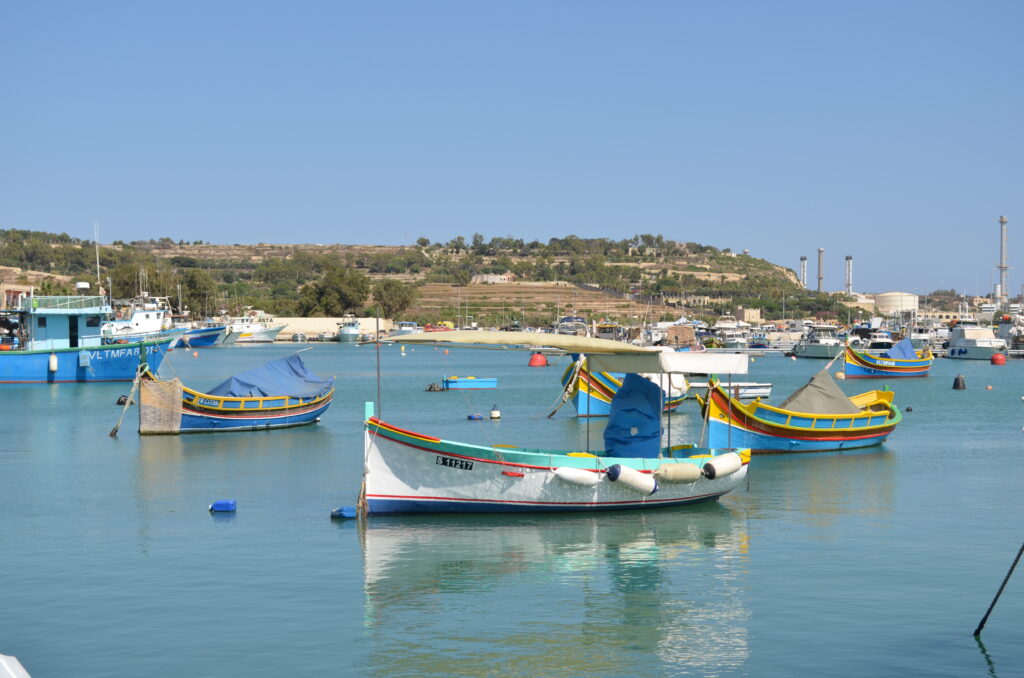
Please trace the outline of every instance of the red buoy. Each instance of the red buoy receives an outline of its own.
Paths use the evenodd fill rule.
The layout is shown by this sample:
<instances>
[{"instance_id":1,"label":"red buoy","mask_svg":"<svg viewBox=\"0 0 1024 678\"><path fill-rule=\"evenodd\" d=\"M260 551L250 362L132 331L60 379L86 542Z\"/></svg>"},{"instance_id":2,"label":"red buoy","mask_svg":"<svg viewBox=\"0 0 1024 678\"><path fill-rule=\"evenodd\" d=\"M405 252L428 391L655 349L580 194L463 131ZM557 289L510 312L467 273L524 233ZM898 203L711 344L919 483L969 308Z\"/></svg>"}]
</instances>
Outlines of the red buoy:
<instances>
[{"instance_id":1,"label":"red buoy","mask_svg":"<svg viewBox=\"0 0 1024 678\"><path fill-rule=\"evenodd\" d=\"M545 367L549 365L547 360L545 356L541 353L537 352L532 354L529 360L528 366L533 367Z\"/></svg>"},{"instance_id":2,"label":"red buoy","mask_svg":"<svg viewBox=\"0 0 1024 678\"><path fill-rule=\"evenodd\" d=\"M1006 356L1001 353L994 353L989 360L992 365L1006 365Z\"/></svg>"}]
</instances>

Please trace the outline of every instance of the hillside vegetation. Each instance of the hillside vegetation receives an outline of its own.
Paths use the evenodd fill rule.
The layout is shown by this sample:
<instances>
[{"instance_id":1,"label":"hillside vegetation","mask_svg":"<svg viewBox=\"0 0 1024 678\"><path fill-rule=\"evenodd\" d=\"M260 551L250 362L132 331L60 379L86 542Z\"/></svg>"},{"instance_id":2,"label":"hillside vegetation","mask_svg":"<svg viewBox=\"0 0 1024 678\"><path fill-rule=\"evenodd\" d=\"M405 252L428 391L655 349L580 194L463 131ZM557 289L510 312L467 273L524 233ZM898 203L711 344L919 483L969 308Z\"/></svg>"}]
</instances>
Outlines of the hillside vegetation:
<instances>
[{"instance_id":1,"label":"hillside vegetation","mask_svg":"<svg viewBox=\"0 0 1024 678\"><path fill-rule=\"evenodd\" d=\"M834 313L840 298L803 291L793 271L758 258L692 242L681 243L648 233L623 240L552 237L547 243L510 238L485 239L477 234L468 241L460 236L442 244L423 238L409 246L340 245L214 244L163 239L106 244L99 247L101 274L116 298L130 297L142 290L157 296L182 297L183 304L204 316L226 310L235 314L248 305L281 315L333 316L348 312L370 312L379 306L388 314L427 323L470 315L480 324L494 325L517 319L532 324L549 323L557 314L575 311L622 322L677 317L681 312L706 317L733 312L737 306L763 309L766 318L781 317L782 298L787 297L787 315ZM0 231L0 264L95 281L95 244L66 235L13 229ZM514 283L471 284L474 275L510 276Z\"/></svg>"}]
</instances>

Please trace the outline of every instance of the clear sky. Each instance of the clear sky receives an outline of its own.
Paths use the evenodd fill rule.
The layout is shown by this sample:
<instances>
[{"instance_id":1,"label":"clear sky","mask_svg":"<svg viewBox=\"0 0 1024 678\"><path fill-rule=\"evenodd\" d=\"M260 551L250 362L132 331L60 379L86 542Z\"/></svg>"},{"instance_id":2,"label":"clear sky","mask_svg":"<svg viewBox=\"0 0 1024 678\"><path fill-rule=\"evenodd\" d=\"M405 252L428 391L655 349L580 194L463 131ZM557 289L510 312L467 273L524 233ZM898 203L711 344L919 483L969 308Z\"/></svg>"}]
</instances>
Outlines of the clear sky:
<instances>
[{"instance_id":1,"label":"clear sky","mask_svg":"<svg viewBox=\"0 0 1024 678\"><path fill-rule=\"evenodd\" d=\"M796 269L801 253L810 257L809 278L816 279L816 248L825 247L825 288L842 289L844 256L853 255L855 289L870 292L954 287L970 293L991 291L998 259L998 216L1009 217L1010 291L1018 294L1024 281L1024 156L1024 2L919 1L795 2L580 1L140 2L5 2L0 10L0 227L32 228L92 239L92 219L100 220L102 241L157 237L214 242L320 242L410 244L422 235L438 241L475 233L545 240L571 234L619 239L643 232L741 250Z\"/></svg>"}]
</instances>

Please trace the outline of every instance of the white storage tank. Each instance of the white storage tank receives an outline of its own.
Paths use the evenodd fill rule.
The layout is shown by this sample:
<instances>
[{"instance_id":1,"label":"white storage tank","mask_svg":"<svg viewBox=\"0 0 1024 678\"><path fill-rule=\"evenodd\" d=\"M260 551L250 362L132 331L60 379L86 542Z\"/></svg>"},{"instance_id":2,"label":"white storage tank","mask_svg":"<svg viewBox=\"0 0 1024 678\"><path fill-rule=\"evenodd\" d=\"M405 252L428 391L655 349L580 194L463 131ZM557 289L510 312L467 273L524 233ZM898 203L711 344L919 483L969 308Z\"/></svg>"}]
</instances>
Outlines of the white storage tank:
<instances>
[{"instance_id":1,"label":"white storage tank","mask_svg":"<svg viewBox=\"0 0 1024 678\"><path fill-rule=\"evenodd\" d=\"M882 315L888 315L901 312L916 312L919 308L919 299L918 295L902 292L889 292L875 295L876 312Z\"/></svg>"}]
</instances>

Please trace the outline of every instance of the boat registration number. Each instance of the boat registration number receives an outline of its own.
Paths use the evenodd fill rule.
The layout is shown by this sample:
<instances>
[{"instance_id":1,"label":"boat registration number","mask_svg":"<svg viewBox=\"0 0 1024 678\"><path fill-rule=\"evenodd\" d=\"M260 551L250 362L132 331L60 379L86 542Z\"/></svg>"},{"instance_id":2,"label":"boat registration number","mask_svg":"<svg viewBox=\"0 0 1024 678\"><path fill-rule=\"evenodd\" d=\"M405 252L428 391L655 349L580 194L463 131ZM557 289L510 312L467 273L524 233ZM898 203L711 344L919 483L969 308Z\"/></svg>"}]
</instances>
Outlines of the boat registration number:
<instances>
[{"instance_id":1,"label":"boat registration number","mask_svg":"<svg viewBox=\"0 0 1024 678\"><path fill-rule=\"evenodd\" d=\"M216 407L220 406L220 401L203 398L197 398L199 404L207 406Z\"/></svg>"},{"instance_id":2,"label":"boat registration number","mask_svg":"<svg viewBox=\"0 0 1024 678\"><path fill-rule=\"evenodd\" d=\"M442 456L437 456L435 460L436 464L448 467L465 470L472 470L473 466L473 462L459 459L454 459Z\"/></svg>"}]
</instances>

